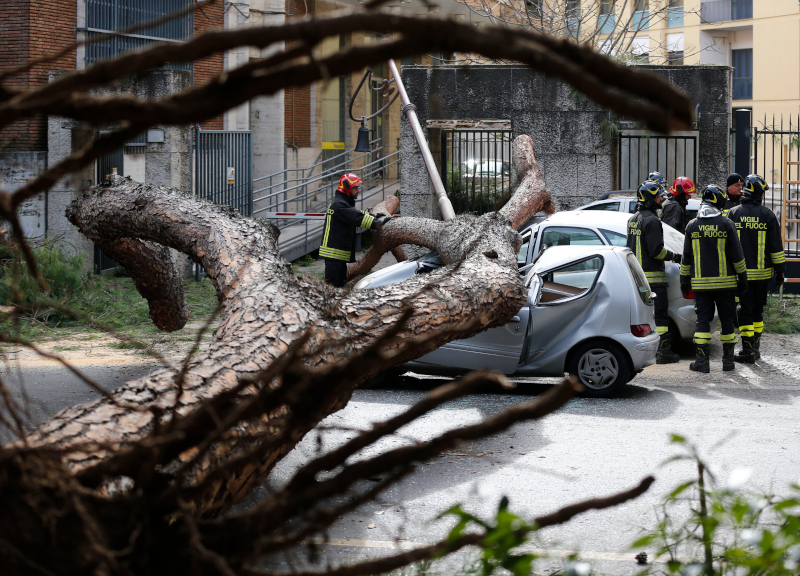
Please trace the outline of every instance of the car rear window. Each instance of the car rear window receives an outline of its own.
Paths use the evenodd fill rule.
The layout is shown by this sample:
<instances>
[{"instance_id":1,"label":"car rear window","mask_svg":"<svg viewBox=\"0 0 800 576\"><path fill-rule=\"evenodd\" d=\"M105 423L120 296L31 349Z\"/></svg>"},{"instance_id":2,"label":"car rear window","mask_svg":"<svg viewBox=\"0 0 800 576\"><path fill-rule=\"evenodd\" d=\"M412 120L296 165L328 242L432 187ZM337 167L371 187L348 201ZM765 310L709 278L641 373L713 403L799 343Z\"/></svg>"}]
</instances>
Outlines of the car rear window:
<instances>
[{"instance_id":1,"label":"car rear window","mask_svg":"<svg viewBox=\"0 0 800 576\"><path fill-rule=\"evenodd\" d=\"M590 230L581 228L561 227L550 227L545 230L542 238L541 245L556 246L595 245L603 245L603 243L597 234Z\"/></svg>"},{"instance_id":2,"label":"car rear window","mask_svg":"<svg viewBox=\"0 0 800 576\"><path fill-rule=\"evenodd\" d=\"M636 285L639 296L644 303L648 305L652 304L651 290L644 273L636 257L632 253L628 253L626 259Z\"/></svg>"},{"instance_id":3,"label":"car rear window","mask_svg":"<svg viewBox=\"0 0 800 576\"><path fill-rule=\"evenodd\" d=\"M609 202L607 203L597 204L588 206L583 210L587 210L614 211L616 212L619 211L620 202Z\"/></svg>"},{"instance_id":4,"label":"car rear window","mask_svg":"<svg viewBox=\"0 0 800 576\"><path fill-rule=\"evenodd\" d=\"M600 231L609 243L614 246L627 246L627 239L626 235L611 231L603 229L599 229Z\"/></svg>"}]
</instances>

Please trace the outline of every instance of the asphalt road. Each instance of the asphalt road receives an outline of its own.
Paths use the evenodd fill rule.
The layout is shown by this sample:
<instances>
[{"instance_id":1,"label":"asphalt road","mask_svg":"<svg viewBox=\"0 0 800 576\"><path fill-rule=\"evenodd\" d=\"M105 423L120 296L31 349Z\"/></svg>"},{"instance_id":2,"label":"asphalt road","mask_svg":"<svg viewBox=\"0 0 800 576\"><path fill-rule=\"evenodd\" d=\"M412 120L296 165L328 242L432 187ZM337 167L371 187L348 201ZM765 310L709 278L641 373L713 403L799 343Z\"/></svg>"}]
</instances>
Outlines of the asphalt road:
<instances>
[{"instance_id":1,"label":"asphalt road","mask_svg":"<svg viewBox=\"0 0 800 576\"><path fill-rule=\"evenodd\" d=\"M502 496L509 496L512 510L527 519L586 498L608 495L635 485L643 477L653 473L658 481L642 498L614 509L586 513L565 526L543 530L531 546L555 550L555 559L545 560L537 568L558 567L563 555L576 550L602 573L633 573L638 569L628 548L642 526L654 525L654 506L673 488L693 475L692 466L684 461L661 465L679 450L668 442L670 433L680 433L695 442L718 471L722 483L734 468L745 466L754 470L748 489L781 492L800 478L800 427L798 423L798 397L800 393L800 337L764 337L762 362L752 367L737 366L736 373L721 373L718 344L710 376L688 372L688 358L675 365L650 367L636 377L620 397L612 399L576 399L559 412L539 421L519 424L506 433L470 444L419 466L418 471L377 501L340 519L329 532L332 544L321 547L322 557L333 564L391 553L399 546L408 548L446 536L450 522L434 520L438 513L457 503L477 514L490 518ZM324 420L320 442L313 432L277 467L271 482L277 486L320 449L334 447L374 422L400 413L445 379L407 377L400 388L357 391L346 408ZM410 442L425 441L447 429L476 422L544 392L551 381L520 380L514 393L473 395L451 403L422 418L369 451L367 455ZM28 394L40 417L95 395L61 368L24 366L14 371L23 375ZM110 387L150 371L153 365L83 366L93 378ZM272 567L297 568L305 556L301 554L290 559L276 558L269 562ZM246 509L271 489L263 485L239 509ZM463 556L450 561L449 572L465 561ZM3 376L5 382L13 381L8 365Z\"/></svg>"}]
</instances>

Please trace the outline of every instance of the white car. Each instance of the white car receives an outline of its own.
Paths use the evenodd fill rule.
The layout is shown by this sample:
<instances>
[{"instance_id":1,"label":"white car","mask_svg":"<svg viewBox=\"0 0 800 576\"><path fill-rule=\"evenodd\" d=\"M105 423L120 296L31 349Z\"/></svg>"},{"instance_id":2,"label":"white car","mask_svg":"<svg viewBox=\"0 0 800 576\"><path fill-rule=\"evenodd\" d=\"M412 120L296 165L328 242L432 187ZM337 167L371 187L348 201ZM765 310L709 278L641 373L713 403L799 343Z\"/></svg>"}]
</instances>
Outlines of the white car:
<instances>
[{"instance_id":1,"label":"white car","mask_svg":"<svg viewBox=\"0 0 800 576\"><path fill-rule=\"evenodd\" d=\"M637 199L634 191L622 191L618 192L612 192L607 195L608 197L575 209L579 210L606 211L615 212L621 212L631 214L635 213L636 209ZM696 217L698 211L700 206L700 200L696 198L690 198L686 207L687 219L687 223Z\"/></svg>"}]
</instances>

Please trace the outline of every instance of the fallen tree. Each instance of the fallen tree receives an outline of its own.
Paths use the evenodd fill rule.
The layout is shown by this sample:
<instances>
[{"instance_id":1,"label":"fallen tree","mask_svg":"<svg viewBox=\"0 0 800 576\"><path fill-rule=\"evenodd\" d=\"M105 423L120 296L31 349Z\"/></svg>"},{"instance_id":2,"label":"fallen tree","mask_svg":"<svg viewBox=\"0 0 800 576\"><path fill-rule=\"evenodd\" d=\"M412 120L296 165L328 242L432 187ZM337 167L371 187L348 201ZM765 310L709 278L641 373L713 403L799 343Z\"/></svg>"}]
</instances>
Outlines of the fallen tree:
<instances>
[{"instance_id":1,"label":"fallen tree","mask_svg":"<svg viewBox=\"0 0 800 576\"><path fill-rule=\"evenodd\" d=\"M278 461L327 415L345 405L358 384L388 367L419 356L444 343L508 321L522 306L526 294L517 268L518 228L536 212L553 210L528 136L515 141L515 194L500 212L445 223L413 218L397 219L385 225L368 257L348 270L351 276L369 269L376 256L410 243L440 252L445 268L397 285L362 291L339 291L305 277L295 277L277 250L277 230L269 224L199 200L180 191L113 178L74 201L67 212L72 224L130 271L156 325L165 330L179 330L189 317L178 278L167 250L174 247L204 266L215 286L220 303L219 324L208 349L126 385L95 402L65 410L31 434L0 450L0 573L119 574L193 573L249 574L255 558L300 545L410 473L414 465L464 441L496 433L521 420L540 418L566 403L574 391L569 381L539 399L472 426L447 432L424 444L413 444L358 461L361 451L444 402L489 386L508 386L503 377L480 373L443 387L404 413L308 462L286 483L244 515L225 514L230 505L264 479ZM692 111L687 99L665 84L653 91L651 78L615 65L590 51L535 34L479 29L449 21L355 13L268 29L212 33L182 45L158 47L65 76L47 86L26 92L6 85L0 93L0 128L17 119L47 112L89 122L119 122L120 129L97 140L14 193L1 196L0 213L22 237L15 209L25 200L152 125L169 120L187 123L209 118L253 96L352 70L384 59L437 49L460 49L517 59L569 80L598 100L663 129L688 123ZM88 90L161 63L187 61L240 45L264 46L289 39L304 39L305 44L223 75L209 84L160 101L144 102L126 97L97 99ZM310 49L334 30L392 31L398 39L314 61ZM355 576L393 568L482 541L479 533L455 542L447 541L376 564L366 563L341 570ZM584 510L611 505L642 493L648 482L611 500L570 507L540 522L564 522ZM9 415L6 425L21 431L23 418L0 382ZM378 475L381 480L366 487L360 480ZM396 208L390 201L381 208L391 214Z\"/></svg>"}]
</instances>

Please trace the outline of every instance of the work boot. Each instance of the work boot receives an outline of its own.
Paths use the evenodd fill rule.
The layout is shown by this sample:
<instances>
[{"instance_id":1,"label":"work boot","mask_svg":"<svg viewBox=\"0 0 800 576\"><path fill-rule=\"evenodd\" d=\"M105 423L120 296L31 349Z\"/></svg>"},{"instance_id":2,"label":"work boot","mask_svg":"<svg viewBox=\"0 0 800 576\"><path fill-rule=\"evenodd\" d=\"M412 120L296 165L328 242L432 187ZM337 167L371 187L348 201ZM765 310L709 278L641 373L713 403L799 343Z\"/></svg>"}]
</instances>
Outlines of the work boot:
<instances>
[{"instance_id":1,"label":"work boot","mask_svg":"<svg viewBox=\"0 0 800 576\"><path fill-rule=\"evenodd\" d=\"M754 344L755 336L741 336L742 346L742 351L736 354L734 360L737 362L748 364L754 364L756 360Z\"/></svg>"},{"instance_id":2,"label":"work boot","mask_svg":"<svg viewBox=\"0 0 800 576\"><path fill-rule=\"evenodd\" d=\"M728 343L723 343L723 357L722 359L723 371L731 371L735 370L734 354L735 346L735 342Z\"/></svg>"},{"instance_id":3,"label":"work boot","mask_svg":"<svg viewBox=\"0 0 800 576\"><path fill-rule=\"evenodd\" d=\"M695 344L696 352L696 361L690 364L690 370L705 373L710 373L710 364L709 360L710 346L709 344Z\"/></svg>"},{"instance_id":4,"label":"work boot","mask_svg":"<svg viewBox=\"0 0 800 576\"><path fill-rule=\"evenodd\" d=\"M755 332L753 339L753 345L755 360L760 360L761 357L760 350L761 337L762 333L760 332Z\"/></svg>"},{"instance_id":5,"label":"work boot","mask_svg":"<svg viewBox=\"0 0 800 576\"><path fill-rule=\"evenodd\" d=\"M669 333L664 333L660 335L660 341L656 356L656 364L666 364L679 362L680 358L678 354L672 351L671 346L671 337Z\"/></svg>"}]
</instances>

